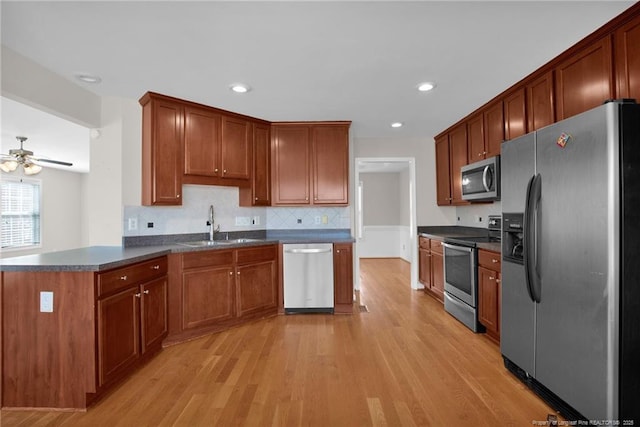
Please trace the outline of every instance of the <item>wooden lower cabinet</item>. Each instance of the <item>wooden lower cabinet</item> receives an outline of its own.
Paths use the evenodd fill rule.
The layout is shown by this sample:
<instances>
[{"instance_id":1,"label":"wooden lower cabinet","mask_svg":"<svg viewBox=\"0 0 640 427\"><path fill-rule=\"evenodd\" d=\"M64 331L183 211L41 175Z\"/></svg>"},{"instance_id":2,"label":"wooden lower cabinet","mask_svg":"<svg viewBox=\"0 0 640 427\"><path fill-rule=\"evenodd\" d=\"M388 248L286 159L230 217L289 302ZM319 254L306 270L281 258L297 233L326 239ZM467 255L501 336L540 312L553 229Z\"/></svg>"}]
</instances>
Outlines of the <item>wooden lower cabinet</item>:
<instances>
[{"instance_id":1,"label":"wooden lower cabinet","mask_svg":"<svg viewBox=\"0 0 640 427\"><path fill-rule=\"evenodd\" d=\"M83 410L161 349L161 345L167 331L167 257L164 256L106 271L30 271L0 272L1 283L2 359L2 408L74 409ZM53 292L53 312L42 312L38 303L41 292Z\"/></svg>"},{"instance_id":2,"label":"wooden lower cabinet","mask_svg":"<svg viewBox=\"0 0 640 427\"><path fill-rule=\"evenodd\" d=\"M482 250L478 250L478 318L480 323L486 327L486 332L488 336L499 342L500 338L500 297L501 291L500 286L500 276L501 266L499 253Z\"/></svg>"},{"instance_id":3,"label":"wooden lower cabinet","mask_svg":"<svg viewBox=\"0 0 640 427\"><path fill-rule=\"evenodd\" d=\"M419 280L424 286L425 292L432 295L442 302L444 301L444 281L443 258L442 241L435 239L431 239L420 236L419 239Z\"/></svg>"},{"instance_id":4,"label":"wooden lower cabinet","mask_svg":"<svg viewBox=\"0 0 640 427\"><path fill-rule=\"evenodd\" d=\"M170 256L171 274L169 293L170 303L169 335L165 341L165 345L178 343L195 337L222 330L251 319L277 314L278 302L278 283L277 274L278 246L274 244L232 249L207 250L173 254Z\"/></svg>"},{"instance_id":5,"label":"wooden lower cabinet","mask_svg":"<svg viewBox=\"0 0 640 427\"><path fill-rule=\"evenodd\" d=\"M334 243L334 250L333 262L334 274L334 313L339 314L351 314L353 311L353 254L351 243Z\"/></svg>"}]
</instances>

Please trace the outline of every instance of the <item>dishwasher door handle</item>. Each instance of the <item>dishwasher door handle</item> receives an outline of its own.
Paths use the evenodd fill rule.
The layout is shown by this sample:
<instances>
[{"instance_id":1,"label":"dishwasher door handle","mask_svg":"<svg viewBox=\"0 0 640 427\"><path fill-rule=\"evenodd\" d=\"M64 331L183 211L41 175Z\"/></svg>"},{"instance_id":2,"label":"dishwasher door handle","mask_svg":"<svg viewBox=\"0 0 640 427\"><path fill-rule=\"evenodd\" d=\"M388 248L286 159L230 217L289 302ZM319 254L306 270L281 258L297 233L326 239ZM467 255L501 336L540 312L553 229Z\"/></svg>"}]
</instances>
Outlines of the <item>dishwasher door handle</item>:
<instances>
[{"instance_id":1,"label":"dishwasher door handle","mask_svg":"<svg viewBox=\"0 0 640 427\"><path fill-rule=\"evenodd\" d=\"M333 251L330 249L286 249L285 251L286 253L301 254L310 254L325 253L329 253Z\"/></svg>"}]
</instances>

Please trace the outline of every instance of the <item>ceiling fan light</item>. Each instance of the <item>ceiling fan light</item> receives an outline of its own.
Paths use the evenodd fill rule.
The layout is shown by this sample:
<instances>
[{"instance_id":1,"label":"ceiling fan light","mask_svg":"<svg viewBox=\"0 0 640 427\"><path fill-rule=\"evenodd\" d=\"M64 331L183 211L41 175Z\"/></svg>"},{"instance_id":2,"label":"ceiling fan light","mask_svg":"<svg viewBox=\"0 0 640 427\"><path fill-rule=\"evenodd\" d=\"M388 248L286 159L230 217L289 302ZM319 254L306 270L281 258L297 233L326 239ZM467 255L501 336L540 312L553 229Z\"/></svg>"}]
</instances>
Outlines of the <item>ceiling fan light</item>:
<instances>
[{"instance_id":1,"label":"ceiling fan light","mask_svg":"<svg viewBox=\"0 0 640 427\"><path fill-rule=\"evenodd\" d=\"M39 173L42 169L42 167L38 165L32 163L28 163L23 165L24 171L26 175L34 175Z\"/></svg>"},{"instance_id":2,"label":"ceiling fan light","mask_svg":"<svg viewBox=\"0 0 640 427\"><path fill-rule=\"evenodd\" d=\"M5 172L9 173L15 171L18 165L18 162L14 160L6 160L0 163L0 169Z\"/></svg>"}]
</instances>

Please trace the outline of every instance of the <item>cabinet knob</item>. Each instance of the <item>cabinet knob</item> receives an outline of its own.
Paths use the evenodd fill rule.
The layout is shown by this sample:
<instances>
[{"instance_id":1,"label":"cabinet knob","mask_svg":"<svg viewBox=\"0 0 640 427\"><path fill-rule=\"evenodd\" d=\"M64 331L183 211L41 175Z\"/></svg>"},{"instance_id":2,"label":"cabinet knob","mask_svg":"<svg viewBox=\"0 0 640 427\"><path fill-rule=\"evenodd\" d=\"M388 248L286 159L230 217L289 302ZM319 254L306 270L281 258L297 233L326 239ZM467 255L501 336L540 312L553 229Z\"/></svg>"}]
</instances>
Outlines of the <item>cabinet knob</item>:
<instances>
[{"instance_id":1,"label":"cabinet knob","mask_svg":"<svg viewBox=\"0 0 640 427\"><path fill-rule=\"evenodd\" d=\"M238 270L237 275L240 275L240 271L239 272Z\"/></svg>"},{"instance_id":2,"label":"cabinet knob","mask_svg":"<svg viewBox=\"0 0 640 427\"><path fill-rule=\"evenodd\" d=\"M230 272L229 275L232 276L233 274L233 272Z\"/></svg>"},{"instance_id":3,"label":"cabinet knob","mask_svg":"<svg viewBox=\"0 0 640 427\"><path fill-rule=\"evenodd\" d=\"M500 279L496 279L496 283L500 283L502 281Z\"/></svg>"},{"instance_id":4,"label":"cabinet knob","mask_svg":"<svg viewBox=\"0 0 640 427\"><path fill-rule=\"evenodd\" d=\"M135 297L140 298L141 298L141 293L137 293L136 292Z\"/></svg>"},{"instance_id":5,"label":"cabinet knob","mask_svg":"<svg viewBox=\"0 0 640 427\"><path fill-rule=\"evenodd\" d=\"M492 263L497 263L500 262L496 259L492 259Z\"/></svg>"},{"instance_id":6,"label":"cabinet knob","mask_svg":"<svg viewBox=\"0 0 640 427\"><path fill-rule=\"evenodd\" d=\"M127 275L124 275L120 277L120 280L126 281L127 279Z\"/></svg>"},{"instance_id":7,"label":"cabinet knob","mask_svg":"<svg viewBox=\"0 0 640 427\"><path fill-rule=\"evenodd\" d=\"M255 197L255 201L258 201L259 200L258 197Z\"/></svg>"},{"instance_id":8,"label":"cabinet knob","mask_svg":"<svg viewBox=\"0 0 640 427\"><path fill-rule=\"evenodd\" d=\"M158 265L154 265L150 268L154 270L159 270L160 268L160 266Z\"/></svg>"},{"instance_id":9,"label":"cabinet knob","mask_svg":"<svg viewBox=\"0 0 640 427\"><path fill-rule=\"evenodd\" d=\"M495 280L495 277L491 276L488 278L491 280Z\"/></svg>"},{"instance_id":10,"label":"cabinet knob","mask_svg":"<svg viewBox=\"0 0 640 427\"><path fill-rule=\"evenodd\" d=\"M227 172L227 170L223 170L223 174L226 174Z\"/></svg>"},{"instance_id":11,"label":"cabinet knob","mask_svg":"<svg viewBox=\"0 0 640 427\"><path fill-rule=\"evenodd\" d=\"M341 253L340 252L339 248L338 250L336 250L337 253Z\"/></svg>"},{"instance_id":12,"label":"cabinet knob","mask_svg":"<svg viewBox=\"0 0 640 427\"><path fill-rule=\"evenodd\" d=\"M307 197L306 196L305 201L308 201L310 199Z\"/></svg>"},{"instance_id":13,"label":"cabinet knob","mask_svg":"<svg viewBox=\"0 0 640 427\"><path fill-rule=\"evenodd\" d=\"M214 171L215 172L217 173L219 170L218 168L215 168Z\"/></svg>"},{"instance_id":14,"label":"cabinet knob","mask_svg":"<svg viewBox=\"0 0 640 427\"><path fill-rule=\"evenodd\" d=\"M180 198L180 194L176 194L178 195L175 197Z\"/></svg>"},{"instance_id":15,"label":"cabinet knob","mask_svg":"<svg viewBox=\"0 0 640 427\"><path fill-rule=\"evenodd\" d=\"M148 295L150 291L148 290L146 290L142 292L146 295Z\"/></svg>"}]
</instances>

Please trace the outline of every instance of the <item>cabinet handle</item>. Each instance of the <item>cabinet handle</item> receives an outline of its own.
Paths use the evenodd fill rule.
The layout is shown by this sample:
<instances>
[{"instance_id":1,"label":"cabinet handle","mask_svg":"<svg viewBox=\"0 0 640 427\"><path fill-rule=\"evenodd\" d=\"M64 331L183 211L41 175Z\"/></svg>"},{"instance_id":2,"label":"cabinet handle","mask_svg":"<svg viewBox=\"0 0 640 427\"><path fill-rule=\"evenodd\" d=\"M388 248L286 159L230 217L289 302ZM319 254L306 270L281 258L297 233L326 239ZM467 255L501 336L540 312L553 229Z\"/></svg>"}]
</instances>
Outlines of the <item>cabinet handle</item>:
<instances>
[{"instance_id":1,"label":"cabinet handle","mask_svg":"<svg viewBox=\"0 0 640 427\"><path fill-rule=\"evenodd\" d=\"M142 292L146 295L148 295L150 291L148 290L146 290Z\"/></svg>"},{"instance_id":2,"label":"cabinet handle","mask_svg":"<svg viewBox=\"0 0 640 427\"><path fill-rule=\"evenodd\" d=\"M159 270L160 268L160 266L158 265L154 265L150 268L154 270Z\"/></svg>"},{"instance_id":3,"label":"cabinet handle","mask_svg":"<svg viewBox=\"0 0 640 427\"><path fill-rule=\"evenodd\" d=\"M495 277L491 276L488 278L491 280L495 280Z\"/></svg>"},{"instance_id":4,"label":"cabinet handle","mask_svg":"<svg viewBox=\"0 0 640 427\"><path fill-rule=\"evenodd\" d=\"M124 275L120 277L120 280L126 281L127 279L127 275Z\"/></svg>"},{"instance_id":5,"label":"cabinet handle","mask_svg":"<svg viewBox=\"0 0 640 427\"><path fill-rule=\"evenodd\" d=\"M140 298L141 298L141 293L137 293L136 292L135 297Z\"/></svg>"}]
</instances>

